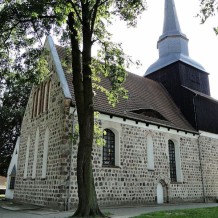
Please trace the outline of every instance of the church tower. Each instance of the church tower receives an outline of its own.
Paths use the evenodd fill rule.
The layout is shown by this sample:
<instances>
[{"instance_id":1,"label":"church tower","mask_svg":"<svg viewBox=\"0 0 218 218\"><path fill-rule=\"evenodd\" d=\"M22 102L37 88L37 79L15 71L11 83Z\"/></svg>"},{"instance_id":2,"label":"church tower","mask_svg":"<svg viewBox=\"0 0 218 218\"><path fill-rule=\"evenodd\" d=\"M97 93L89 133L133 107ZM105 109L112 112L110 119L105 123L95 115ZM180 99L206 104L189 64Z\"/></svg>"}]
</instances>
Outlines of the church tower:
<instances>
[{"instance_id":1,"label":"church tower","mask_svg":"<svg viewBox=\"0 0 218 218\"><path fill-rule=\"evenodd\" d=\"M212 132L218 132L216 125L209 125L207 121L210 120L214 123L214 117L208 117L211 116L204 111L217 110L217 106L213 102L213 106L209 107L208 99L210 98L210 91L208 74L203 67L189 56L188 39L186 35L181 30L175 6L174 0L165 0L164 19L163 32L158 41L157 46L159 53L159 59L148 68L144 76L161 83L166 89L183 114L196 130L203 129ZM210 113L215 113L214 111Z\"/></svg>"},{"instance_id":2,"label":"church tower","mask_svg":"<svg viewBox=\"0 0 218 218\"><path fill-rule=\"evenodd\" d=\"M174 0L165 0L164 19L163 32L159 39L157 43L157 47L159 51L159 59L153 64L148 68L144 76L151 79L155 80L163 84L168 91L172 96L175 101L178 102L178 98L181 93L178 93L181 85L182 86L189 88L205 94L210 96L210 90L209 85L208 74L205 70L200 64L189 57L188 40L187 36L182 33L179 22L175 6Z\"/></svg>"}]
</instances>

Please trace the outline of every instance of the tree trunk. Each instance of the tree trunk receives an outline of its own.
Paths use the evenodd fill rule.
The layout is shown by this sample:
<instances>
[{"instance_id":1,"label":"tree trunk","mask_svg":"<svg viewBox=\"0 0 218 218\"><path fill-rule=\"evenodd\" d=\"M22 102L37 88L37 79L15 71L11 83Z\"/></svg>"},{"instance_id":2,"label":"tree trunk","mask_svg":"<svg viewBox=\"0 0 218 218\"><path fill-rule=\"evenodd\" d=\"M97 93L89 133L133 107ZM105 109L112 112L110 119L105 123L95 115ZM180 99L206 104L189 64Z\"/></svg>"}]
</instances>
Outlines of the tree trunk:
<instances>
[{"instance_id":1,"label":"tree trunk","mask_svg":"<svg viewBox=\"0 0 218 218\"><path fill-rule=\"evenodd\" d=\"M92 152L94 129L94 116L93 99L93 95L91 75L92 74L90 66L91 62L91 49L92 45L91 41L92 35L90 29L89 23L86 17L87 12L83 12L83 49L82 60L81 55L79 48L78 35L77 31L74 27L75 22L73 13L70 13L68 17L68 25L71 31L72 60L73 78L73 83L78 116L79 130L79 141L77 159L77 173L78 195L79 201L78 208L72 217L105 217L100 210L97 201L97 197L94 184L94 179L92 169ZM88 10L87 5L84 6L83 10Z\"/></svg>"},{"instance_id":2,"label":"tree trunk","mask_svg":"<svg viewBox=\"0 0 218 218\"><path fill-rule=\"evenodd\" d=\"M105 217L101 212L98 205L97 200L97 198L95 190L93 174L92 169L92 145L87 137L87 135L92 135L92 128L88 128L89 125L80 130L80 141L78 149L77 162L77 172L78 192L79 202L77 210L73 216L74 217ZM87 118L84 118L89 120L88 116Z\"/></svg>"}]
</instances>

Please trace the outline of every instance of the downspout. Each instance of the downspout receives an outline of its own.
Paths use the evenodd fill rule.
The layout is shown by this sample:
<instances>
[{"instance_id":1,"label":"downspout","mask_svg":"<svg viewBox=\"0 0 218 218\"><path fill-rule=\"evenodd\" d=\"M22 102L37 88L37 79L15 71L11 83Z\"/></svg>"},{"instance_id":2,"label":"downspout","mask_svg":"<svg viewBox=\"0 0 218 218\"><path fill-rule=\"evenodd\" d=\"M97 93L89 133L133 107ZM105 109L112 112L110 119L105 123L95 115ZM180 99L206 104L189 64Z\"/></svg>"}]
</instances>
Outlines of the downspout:
<instances>
[{"instance_id":1,"label":"downspout","mask_svg":"<svg viewBox=\"0 0 218 218\"><path fill-rule=\"evenodd\" d=\"M69 180L68 188L67 197L67 201L66 210L70 210L71 209L70 206L70 199L71 183L71 179L72 175L71 177L72 169L72 160L73 144L74 146L73 141L71 145L70 156L70 164L69 173L69 177L68 182ZM70 114L73 114L72 123L72 136L74 135L74 131L75 117L76 108L73 109L71 106L70 110Z\"/></svg>"},{"instance_id":2,"label":"downspout","mask_svg":"<svg viewBox=\"0 0 218 218\"><path fill-rule=\"evenodd\" d=\"M206 202L205 187L205 185L203 173L202 160L202 156L200 142L200 132L197 140L198 149L199 153L199 158L200 170L201 176L202 186L203 200L205 204ZM197 117L196 108L196 104L195 100L198 94L195 94L195 96L193 98L194 113L195 119L195 126L197 131L199 131L198 126Z\"/></svg>"}]
</instances>

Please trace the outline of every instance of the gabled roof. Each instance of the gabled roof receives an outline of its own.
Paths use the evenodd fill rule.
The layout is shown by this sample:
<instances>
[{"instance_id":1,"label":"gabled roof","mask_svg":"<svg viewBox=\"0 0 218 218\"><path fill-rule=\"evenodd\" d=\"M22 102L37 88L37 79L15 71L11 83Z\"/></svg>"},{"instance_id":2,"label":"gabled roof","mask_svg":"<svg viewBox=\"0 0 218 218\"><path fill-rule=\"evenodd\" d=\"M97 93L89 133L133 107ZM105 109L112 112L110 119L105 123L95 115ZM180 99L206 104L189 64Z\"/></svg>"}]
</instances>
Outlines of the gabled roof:
<instances>
[{"instance_id":1,"label":"gabled roof","mask_svg":"<svg viewBox=\"0 0 218 218\"><path fill-rule=\"evenodd\" d=\"M195 130L186 120L171 98L168 94L164 87L160 84L156 82L146 78L130 73L129 72L124 86L128 91L128 99L119 98L119 102L114 108L109 104L105 94L99 91L96 91L96 95L94 98L94 106L96 110L102 113L120 117L132 119L138 121L146 122L179 130L183 130L191 132L195 132ZM73 81L72 74L65 70L65 76L67 83L68 88L70 91L72 98L72 102L75 106L74 92L73 90L72 79ZM146 116L144 114L140 114L133 112L140 109L147 109L155 111L164 117L166 119L159 119L158 117ZM61 46L56 46L57 52L61 58L59 59L64 59L66 54ZM110 90L110 84L109 80L103 77L101 83L101 85Z\"/></svg>"}]
</instances>

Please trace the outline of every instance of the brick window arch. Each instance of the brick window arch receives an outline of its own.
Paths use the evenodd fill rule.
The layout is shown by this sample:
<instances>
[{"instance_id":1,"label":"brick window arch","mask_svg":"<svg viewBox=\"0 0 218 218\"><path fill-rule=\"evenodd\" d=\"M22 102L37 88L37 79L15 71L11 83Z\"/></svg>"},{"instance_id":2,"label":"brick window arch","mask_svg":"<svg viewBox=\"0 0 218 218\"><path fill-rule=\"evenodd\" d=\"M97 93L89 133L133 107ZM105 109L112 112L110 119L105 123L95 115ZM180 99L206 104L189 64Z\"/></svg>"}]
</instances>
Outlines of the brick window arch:
<instances>
[{"instance_id":1,"label":"brick window arch","mask_svg":"<svg viewBox=\"0 0 218 218\"><path fill-rule=\"evenodd\" d=\"M104 131L105 133L103 137L104 138L106 143L103 148L103 166L115 166L115 134L109 129L105 129Z\"/></svg>"}]
</instances>

